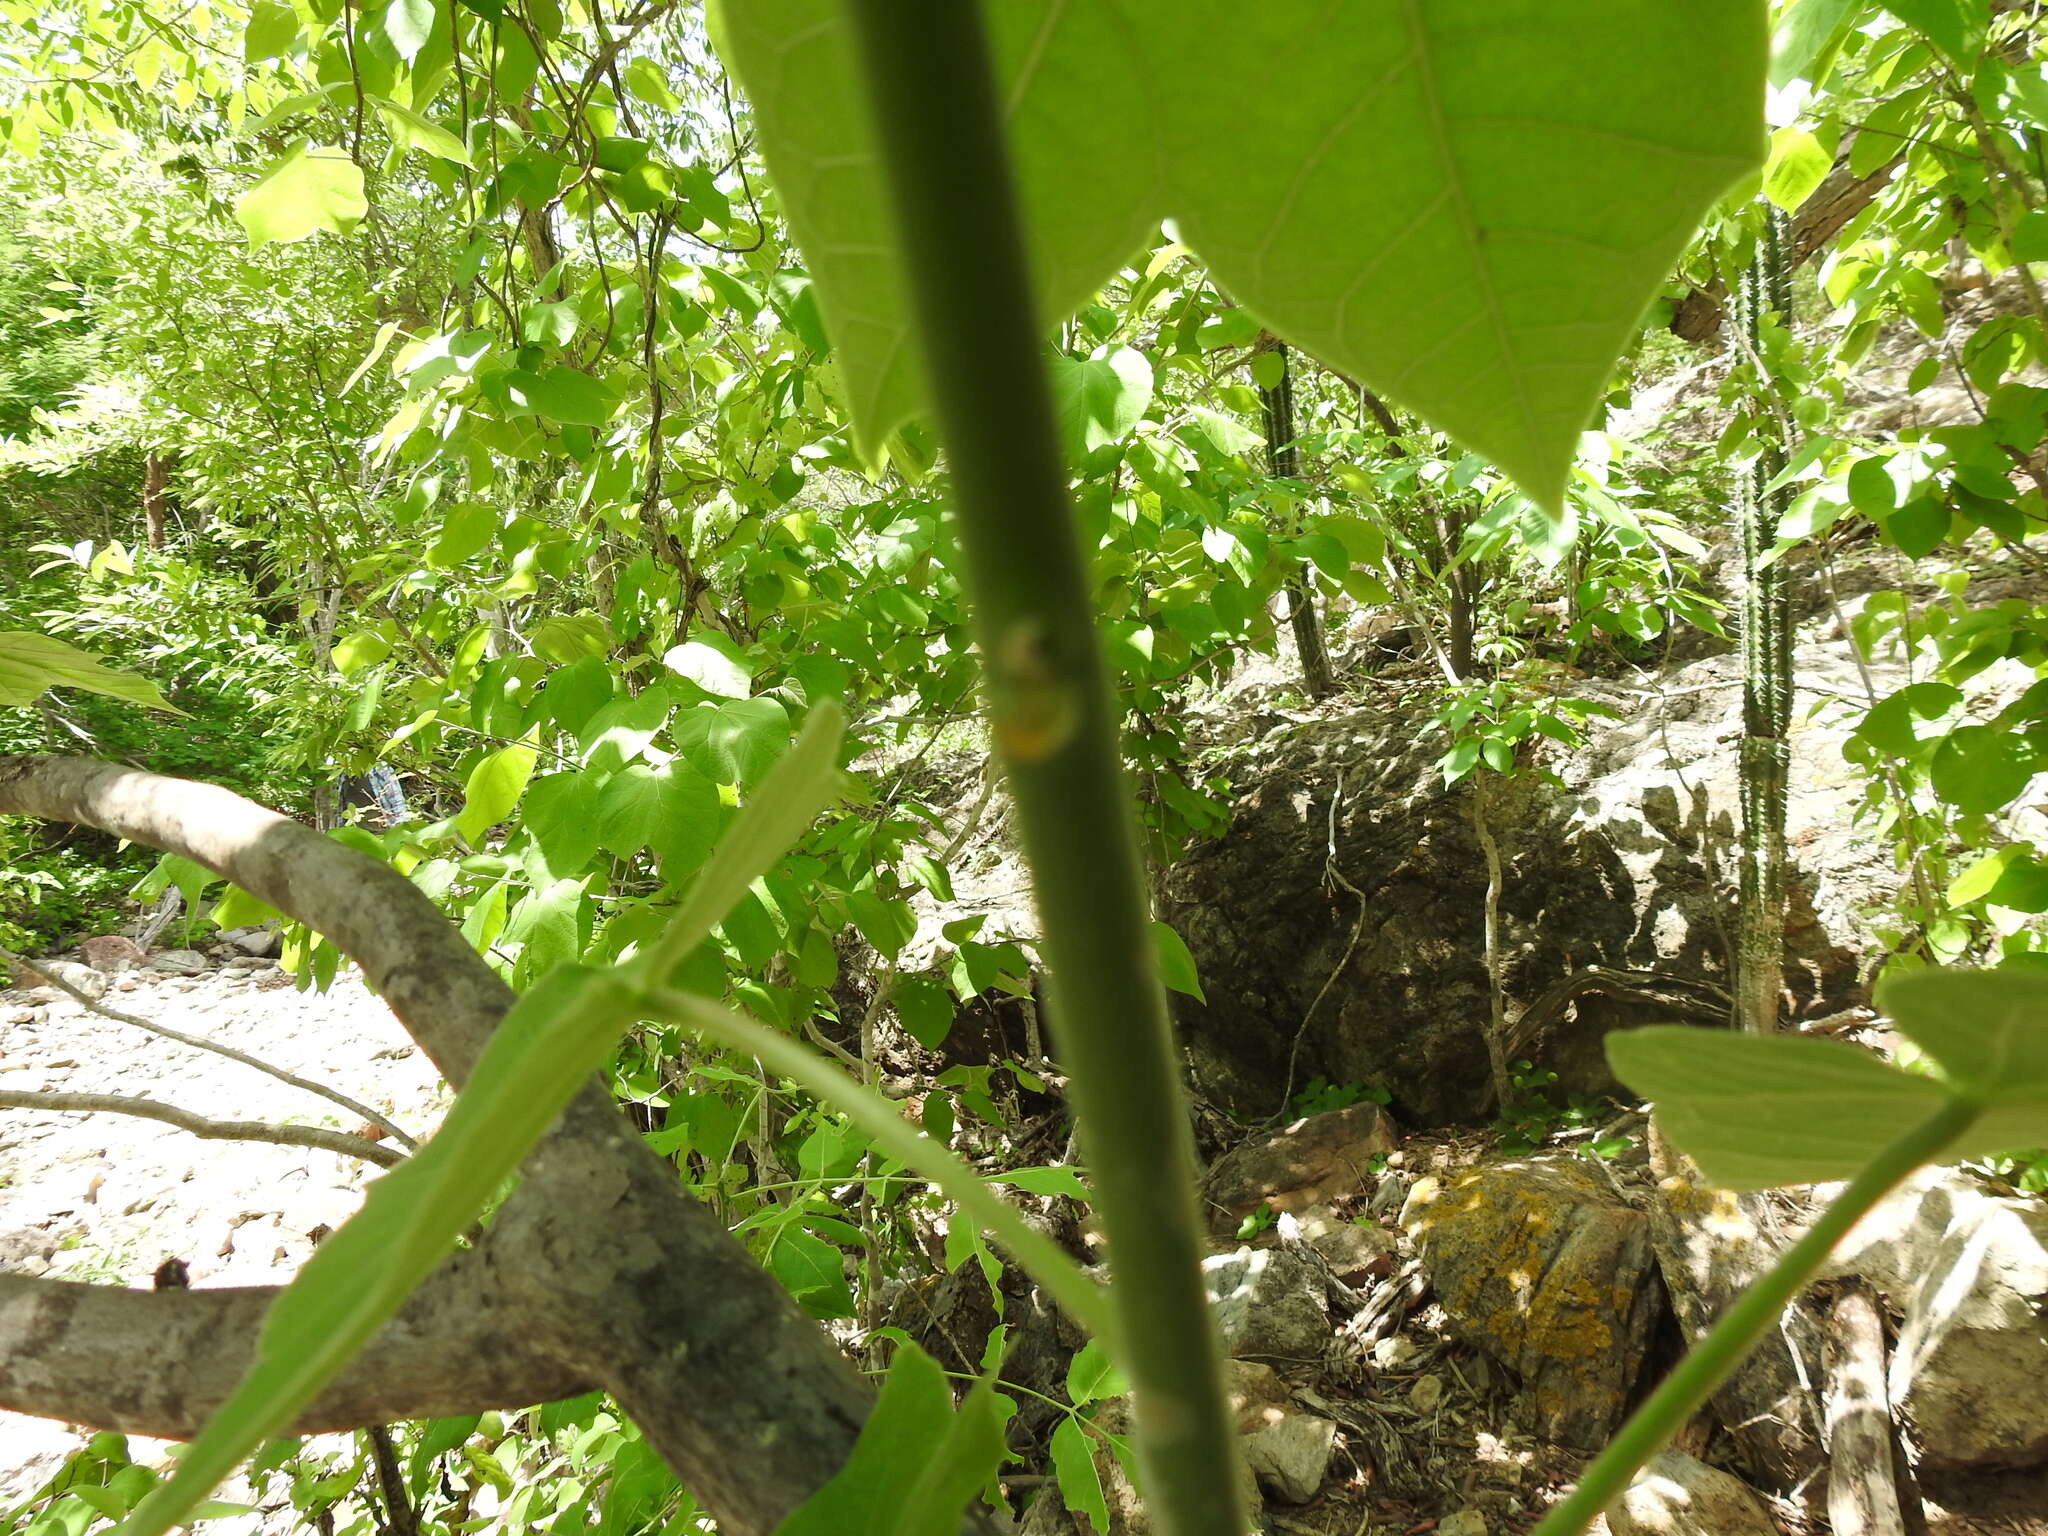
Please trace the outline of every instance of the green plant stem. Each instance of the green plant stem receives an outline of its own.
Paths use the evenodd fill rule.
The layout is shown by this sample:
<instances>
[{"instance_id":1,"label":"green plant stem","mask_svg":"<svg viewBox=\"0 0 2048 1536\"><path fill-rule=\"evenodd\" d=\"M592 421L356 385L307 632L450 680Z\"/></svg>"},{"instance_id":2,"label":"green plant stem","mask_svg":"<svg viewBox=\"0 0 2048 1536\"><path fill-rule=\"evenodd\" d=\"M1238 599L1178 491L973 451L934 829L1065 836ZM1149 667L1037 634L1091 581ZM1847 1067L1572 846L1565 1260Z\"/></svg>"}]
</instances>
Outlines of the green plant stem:
<instances>
[{"instance_id":1,"label":"green plant stem","mask_svg":"<svg viewBox=\"0 0 2048 1536\"><path fill-rule=\"evenodd\" d=\"M1113 1264L1124 1368L1134 1387L1140 1459L1158 1528L1169 1536L1240 1536L1247 1529L1212 1317L1199 1273L1204 1244L1193 1186L1193 1152L1163 992L1153 971L1146 899L1117 743L1118 719L1095 629L1089 572L1071 511L980 4L846 0L868 88L942 439L950 464L995 740L1015 799L1041 914L1057 1047L1067 1066Z\"/></svg>"},{"instance_id":2,"label":"green plant stem","mask_svg":"<svg viewBox=\"0 0 2048 1536\"><path fill-rule=\"evenodd\" d=\"M1537 1526L1531 1536L1577 1536L1626 1489L1634 1476L1775 1325L1785 1306L1809 1283L1834 1245L1905 1176L1940 1153L1977 1119L1981 1107L1958 1097L1901 1136L1863 1168L1814 1223L1699 1341L1582 1475L1576 1489Z\"/></svg>"},{"instance_id":3,"label":"green plant stem","mask_svg":"<svg viewBox=\"0 0 2048 1536\"><path fill-rule=\"evenodd\" d=\"M1071 1317L1113 1349L1116 1327L1101 1287L1049 1238L1032 1227L973 1170L941 1143L909 1126L897 1106L798 1042L747 1016L700 997L658 988L641 995L636 1001L652 1015L681 1022L757 1059L769 1070L786 1077L848 1115L885 1155L893 1157L938 1187L960 1207L961 1215L994 1238Z\"/></svg>"}]
</instances>

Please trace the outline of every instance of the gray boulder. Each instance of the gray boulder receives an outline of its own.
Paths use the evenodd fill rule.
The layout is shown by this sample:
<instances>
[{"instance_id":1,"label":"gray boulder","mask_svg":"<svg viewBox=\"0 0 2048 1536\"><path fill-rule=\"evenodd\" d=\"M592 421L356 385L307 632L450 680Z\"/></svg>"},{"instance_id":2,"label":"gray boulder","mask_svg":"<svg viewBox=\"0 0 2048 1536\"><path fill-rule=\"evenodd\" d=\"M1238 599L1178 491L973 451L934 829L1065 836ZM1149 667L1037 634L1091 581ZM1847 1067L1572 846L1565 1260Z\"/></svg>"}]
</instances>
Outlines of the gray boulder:
<instances>
[{"instance_id":1,"label":"gray boulder","mask_svg":"<svg viewBox=\"0 0 2048 1536\"><path fill-rule=\"evenodd\" d=\"M1611 1536L1778 1536L1778 1527L1765 1511L1757 1495L1738 1479L1679 1451L1666 1449L1647 1464L1624 1495L1606 1513Z\"/></svg>"},{"instance_id":2,"label":"gray boulder","mask_svg":"<svg viewBox=\"0 0 2048 1536\"><path fill-rule=\"evenodd\" d=\"M1211 1257L1203 1263L1203 1274L1228 1356L1286 1366L1321 1362L1332 1337L1322 1273L1297 1254L1285 1249L1240 1249L1233 1253Z\"/></svg>"},{"instance_id":3,"label":"gray boulder","mask_svg":"<svg viewBox=\"0 0 2048 1536\"><path fill-rule=\"evenodd\" d=\"M1907 1305L1889 1375L1891 1398L1909 1425L1923 1466L1936 1470L2028 1466L2048 1458L2048 1208L2019 1200L1984 1200L1951 1221Z\"/></svg>"}]
</instances>

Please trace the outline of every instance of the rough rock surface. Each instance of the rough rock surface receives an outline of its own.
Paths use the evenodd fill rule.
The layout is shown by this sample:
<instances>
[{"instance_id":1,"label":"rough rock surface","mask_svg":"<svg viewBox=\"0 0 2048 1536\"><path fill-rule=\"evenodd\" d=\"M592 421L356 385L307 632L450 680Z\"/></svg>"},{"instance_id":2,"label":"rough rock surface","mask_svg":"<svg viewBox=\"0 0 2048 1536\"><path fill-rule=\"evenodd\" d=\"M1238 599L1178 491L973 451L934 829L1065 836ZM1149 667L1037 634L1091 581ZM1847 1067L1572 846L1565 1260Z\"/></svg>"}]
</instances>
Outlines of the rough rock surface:
<instances>
[{"instance_id":1,"label":"rough rock surface","mask_svg":"<svg viewBox=\"0 0 2048 1536\"><path fill-rule=\"evenodd\" d=\"M1236 1359L1262 1361L1285 1366L1319 1362L1329 1347L1331 1330L1322 1275L1301 1256L1285 1249L1243 1249L1209 1258L1203 1265L1204 1280L1212 1300L1227 1354Z\"/></svg>"},{"instance_id":2,"label":"rough rock surface","mask_svg":"<svg viewBox=\"0 0 2048 1536\"><path fill-rule=\"evenodd\" d=\"M1753 1491L1738 1479L1677 1450L1665 1450L1649 1462L1626 1493L1606 1513L1611 1536L1777 1536L1778 1530Z\"/></svg>"},{"instance_id":3,"label":"rough rock surface","mask_svg":"<svg viewBox=\"0 0 2048 1536\"><path fill-rule=\"evenodd\" d=\"M102 935L82 940L79 950L85 964L105 974L113 974L141 966L148 957L142 947L133 940L121 935Z\"/></svg>"},{"instance_id":4,"label":"rough rock surface","mask_svg":"<svg viewBox=\"0 0 2048 1536\"><path fill-rule=\"evenodd\" d=\"M50 977L95 1000L103 998L109 987L108 976L89 965L67 960L41 959L36 962L41 975L22 969L16 985L26 991L29 1001L48 1002L62 998L69 1002L68 995L42 978Z\"/></svg>"},{"instance_id":5,"label":"rough rock surface","mask_svg":"<svg viewBox=\"0 0 2048 1536\"><path fill-rule=\"evenodd\" d=\"M1663 1299L1646 1218L1623 1203L1583 1165L1563 1160L1532 1159L1484 1166L1447 1182L1429 1176L1416 1183L1401 1216L1453 1330L1519 1374L1524 1385L1520 1409L1532 1430L1562 1445L1594 1450L1608 1440L1626 1411Z\"/></svg>"},{"instance_id":6,"label":"rough rock surface","mask_svg":"<svg viewBox=\"0 0 2048 1536\"><path fill-rule=\"evenodd\" d=\"M1391 1273L1398 1262L1398 1243L1395 1235L1376 1225L1340 1217L1323 1205L1294 1214L1281 1215L1275 1227L1283 1242L1299 1242L1314 1252L1337 1280L1352 1286Z\"/></svg>"},{"instance_id":7,"label":"rough rock surface","mask_svg":"<svg viewBox=\"0 0 2048 1536\"><path fill-rule=\"evenodd\" d=\"M1161 913L1184 936L1199 966L1207 1001L1175 1000L1199 1084L1239 1113L1270 1115L1310 1077L1379 1083L1393 1091L1395 1113L1410 1124L1441 1125L1483 1113L1489 1078L1480 1030L1489 1008L1481 939L1485 865L1472 825L1468 784L1445 790L1435 763L1444 745L1406 714L1364 708L1343 717L1284 724L1222 764L1239 790L1228 835L1191 851L1171 872ZM1524 1006L1591 967L1663 974L1682 995L1650 1004L1616 989L1588 991L1560 1008L1545 1037L1517 1048L1558 1072L1566 1090L1610 1087L1600 1046L1608 1028L1670 1020L1689 994L1694 1018L1711 1016L1728 973L1725 915L1733 906L1739 671L1733 658L1716 655L1654 680L1576 680L1571 691L1614 708L1623 718L1594 722L1586 750L1538 758L1565 778L1561 791L1522 775L1494 795L1494 826L1507 870L1500 911L1508 995ZM1849 711L1832 706L1809 718L1804 697L1793 734L1788 836L1792 850L1788 985L1803 1008L1826 1013L1858 1001L1856 913L1890 896L1897 883L1876 842L1844 814L1858 779L1840 753ZM1845 646L1803 645L1795 656L1804 694L1860 698L1862 686Z\"/></svg>"},{"instance_id":8,"label":"rough rock surface","mask_svg":"<svg viewBox=\"0 0 2048 1536\"><path fill-rule=\"evenodd\" d=\"M1399 1134L1383 1108L1366 1102L1296 1120L1276 1134L1246 1142L1216 1162L1203 1187L1212 1231L1221 1236L1233 1233L1246 1216L1263 1204L1276 1212L1300 1212L1347 1194L1361 1192L1370 1181L1372 1160L1395 1149Z\"/></svg>"},{"instance_id":9,"label":"rough rock surface","mask_svg":"<svg viewBox=\"0 0 2048 1536\"><path fill-rule=\"evenodd\" d=\"M1286 1385L1269 1365L1236 1359L1226 1361L1226 1383L1246 1462L1262 1491L1283 1503L1302 1504L1312 1501L1324 1480L1335 1445L1337 1426L1328 1420L1299 1410Z\"/></svg>"},{"instance_id":10,"label":"rough rock surface","mask_svg":"<svg viewBox=\"0 0 2048 1536\"><path fill-rule=\"evenodd\" d=\"M1838 1243L1821 1270L1822 1277L1857 1276L1867 1281L1903 1309L1933 1270L1949 1229L1992 1199L1979 1181L1951 1166L1918 1169L1866 1216ZM1817 1199L1829 1199L1841 1186L1821 1186L1815 1190Z\"/></svg>"},{"instance_id":11,"label":"rough rock surface","mask_svg":"<svg viewBox=\"0 0 2048 1536\"><path fill-rule=\"evenodd\" d=\"M167 974L194 976L203 974L210 967L207 957L196 950L186 949L170 949L158 953L151 957L148 963L149 969Z\"/></svg>"},{"instance_id":12,"label":"rough rock surface","mask_svg":"<svg viewBox=\"0 0 2048 1536\"><path fill-rule=\"evenodd\" d=\"M2048 1281L2048 1211L2032 1201L1990 1200L1964 1212L1945 1232L1929 1270L1909 1301L1893 1358L1890 1386L1891 1397L1909 1424L1923 1465L1944 1469L2025 1466L2048 1460Z\"/></svg>"},{"instance_id":13,"label":"rough rock surface","mask_svg":"<svg viewBox=\"0 0 2048 1536\"><path fill-rule=\"evenodd\" d=\"M1779 1245L1765 1238L1757 1222L1757 1198L1714 1189L1702 1180L1696 1167L1653 1133L1652 1162L1660 1181L1646 1209L1661 1275L1680 1329L1689 1345L1704 1336L1727 1309L1774 1261ZM1825 1460L1821 1406L1807 1384L1820 1380L1823 1340L1819 1322L1804 1305L1794 1305L1732 1372L1712 1399L1715 1415L1732 1436L1742 1470L1761 1485L1783 1492L1811 1478Z\"/></svg>"}]
</instances>

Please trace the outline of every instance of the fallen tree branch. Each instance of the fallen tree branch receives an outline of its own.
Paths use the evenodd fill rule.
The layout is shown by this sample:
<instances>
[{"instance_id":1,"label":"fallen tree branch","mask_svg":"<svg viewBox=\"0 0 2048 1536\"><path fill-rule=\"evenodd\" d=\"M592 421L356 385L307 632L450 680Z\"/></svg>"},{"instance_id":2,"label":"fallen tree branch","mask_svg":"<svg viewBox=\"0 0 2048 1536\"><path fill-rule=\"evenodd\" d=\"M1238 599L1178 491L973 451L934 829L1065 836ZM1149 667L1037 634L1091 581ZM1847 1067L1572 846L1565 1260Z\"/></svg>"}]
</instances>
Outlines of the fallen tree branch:
<instances>
[{"instance_id":1,"label":"fallen tree branch","mask_svg":"<svg viewBox=\"0 0 2048 1536\"><path fill-rule=\"evenodd\" d=\"M1894 1467L1893 1419L1887 1391L1883 1319L1869 1285L1853 1280L1841 1290L1828 1314L1823 1399L1828 1456L1827 1507L1833 1536L1907 1536Z\"/></svg>"},{"instance_id":2,"label":"fallen tree branch","mask_svg":"<svg viewBox=\"0 0 2048 1536\"><path fill-rule=\"evenodd\" d=\"M764 1536L843 1466L872 1402L871 1390L827 1336L701 1205L679 1190L673 1168L648 1149L593 1077L523 1166L520 1186L498 1211L488 1242L496 1284L476 1324L561 1364L563 1375L607 1389L728 1536ZM443 1074L460 1085L515 996L420 889L386 865L223 789L97 761L47 756L0 756L0 812L80 823L193 860L327 938L348 955ZM98 1350L76 1331L65 1369L33 1375L0 1365L0 1407L109 1428L138 1427L125 1407L137 1397L182 1388L151 1380L151 1356ZM341 1428L504 1405L461 1392L464 1351L433 1346L402 1367L415 1387L431 1372L448 1376L438 1406L411 1412L359 1393L355 1415L331 1415L324 1427ZM220 1396L188 1401L181 1434L191 1434ZM963 1530L995 1529L985 1510L963 1519Z\"/></svg>"},{"instance_id":3,"label":"fallen tree branch","mask_svg":"<svg viewBox=\"0 0 2048 1536\"><path fill-rule=\"evenodd\" d=\"M250 1363L260 1326L277 1287L142 1290L0 1274L0 1406L33 1403L41 1415L126 1433L188 1439L225 1402ZM296 1421L292 1432L306 1434L533 1404L583 1394L597 1384L593 1374L544 1350L521 1327L507 1327L502 1285L493 1276L485 1249L453 1258L423 1285L364 1351Z\"/></svg>"},{"instance_id":4,"label":"fallen tree branch","mask_svg":"<svg viewBox=\"0 0 2048 1536\"><path fill-rule=\"evenodd\" d=\"M318 1127L215 1120L156 1100L113 1094L0 1090L0 1107L64 1113L114 1113L161 1122L203 1139L254 1142L317 1149L392 1167L405 1160L404 1153L359 1136Z\"/></svg>"},{"instance_id":5,"label":"fallen tree branch","mask_svg":"<svg viewBox=\"0 0 2048 1536\"><path fill-rule=\"evenodd\" d=\"M289 1085L317 1095L357 1115L383 1131L408 1152L418 1149L416 1140L395 1123L373 1109L332 1088L298 1076L239 1050L201 1037L188 1035L146 1018L106 1006L37 963L0 946L0 961L36 976L96 1014L191 1047L216 1054L252 1068Z\"/></svg>"}]
</instances>

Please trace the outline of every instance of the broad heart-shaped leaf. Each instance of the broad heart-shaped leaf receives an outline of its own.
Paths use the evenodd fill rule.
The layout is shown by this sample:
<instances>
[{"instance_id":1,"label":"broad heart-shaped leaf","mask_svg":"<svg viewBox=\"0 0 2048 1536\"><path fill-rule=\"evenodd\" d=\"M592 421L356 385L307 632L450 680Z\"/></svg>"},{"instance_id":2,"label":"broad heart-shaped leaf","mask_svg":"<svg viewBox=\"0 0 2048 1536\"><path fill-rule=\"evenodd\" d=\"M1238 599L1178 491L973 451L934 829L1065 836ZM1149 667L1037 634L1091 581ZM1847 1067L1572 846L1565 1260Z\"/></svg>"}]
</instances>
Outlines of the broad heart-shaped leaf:
<instances>
[{"instance_id":1,"label":"broad heart-shaped leaf","mask_svg":"<svg viewBox=\"0 0 2048 1536\"><path fill-rule=\"evenodd\" d=\"M634 995L606 973L564 969L548 976L505 1016L439 1131L414 1157L372 1185L360 1211L325 1240L266 1316L252 1370L177 1464L177 1470L121 1528L121 1536L155 1536L177 1522L263 1440L281 1434L446 1254L574 1093L607 1058L632 1015Z\"/></svg>"},{"instance_id":2,"label":"broad heart-shaped leaf","mask_svg":"<svg viewBox=\"0 0 2048 1536\"><path fill-rule=\"evenodd\" d=\"M496 750L477 763L467 779L464 806L452 825L472 846L478 845L489 828L507 817L524 793L538 756L533 746L515 745Z\"/></svg>"},{"instance_id":3,"label":"broad heart-shaped leaf","mask_svg":"<svg viewBox=\"0 0 2048 1536\"><path fill-rule=\"evenodd\" d=\"M1055 355L1050 366L1057 424L1070 456L1076 458L1097 447L1116 441L1134 428L1153 398L1154 377L1150 361L1134 347L1103 348L1098 354L1084 361Z\"/></svg>"},{"instance_id":4,"label":"broad heart-shaped leaf","mask_svg":"<svg viewBox=\"0 0 2048 1536\"><path fill-rule=\"evenodd\" d=\"M2032 1102L2048 1113L2048 972L2016 967L1982 970L1937 968L1891 975L1878 987L1876 1002L1902 1032L1933 1059L1950 1085L1981 1103L1994 1105ZM2037 1142L2048 1145L2048 1118L2044 1120Z\"/></svg>"},{"instance_id":5,"label":"broad heart-shaped leaf","mask_svg":"<svg viewBox=\"0 0 2048 1536\"><path fill-rule=\"evenodd\" d=\"M1933 1114L1950 1096L1935 1080L1902 1071L1845 1042L1794 1036L1761 1036L1688 1026L1655 1026L1609 1034L1605 1051L1616 1076L1636 1093L1654 1101L1658 1124L1674 1143L1697 1162L1708 1180L1727 1189L1748 1190L1848 1178L1908 1128Z\"/></svg>"},{"instance_id":6,"label":"broad heart-shaped leaf","mask_svg":"<svg viewBox=\"0 0 2048 1536\"><path fill-rule=\"evenodd\" d=\"M95 655L38 632L0 631L0 707L26 707L50 687L72 687L181 715L185 713L169 703L155 684L137 674L108 668Z\"/></svg>"},{"instance_id":7,"label":"broad heart-shaped leaf","mask_svg":"<svg viewBox=\"0 0 2048 1536\"><path fill-rule=\"evenodd\" d=\"M1709 205L1760 159L1767 20L1761 0L1678 7L1658 0L1287 0L1003 0L987 9L1041 305L1048 319L1082 304L1168 216L1227 291L1280 336L1414 410L1510 471L1539 502L1558 505L1574 449L1634 323ZM720 53L751 94L765 153L833 335L863 452L871 459L925 400L897 253L841 0L718 1L712 17Z\"/></svg>"},{"instance_id":8,"label":"broad heart-shaped leaf","mask_svg":"<svg viewBox=\"0 0 2048 1536\"><path fill-rule=\"evenodd\" d=\"M986 1381L976 1383L955 1414L951 1389L941 1367L907 1339L899 1345L878 1399L845 1465L831 1480L777 1527L774 1536L957 1536L964 1507L986 1485L1006 1457L1001 1407Z\"/></svg>"},{"instance_id":9,"label":"broad heart-shaped leaf","mask_svg":"<svg viewBox=\"0 0 2048 1536\"><path fill-rule=\"evenodd\" d=\"M342 150L301 142L272 164L258 183L235 199L235 211L252 245L297 242L323 230L346 236L368 212L362 173Z\"/></svg>"}]
</instances>

